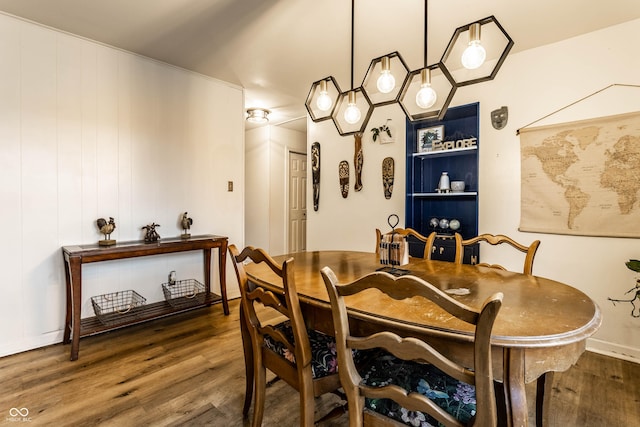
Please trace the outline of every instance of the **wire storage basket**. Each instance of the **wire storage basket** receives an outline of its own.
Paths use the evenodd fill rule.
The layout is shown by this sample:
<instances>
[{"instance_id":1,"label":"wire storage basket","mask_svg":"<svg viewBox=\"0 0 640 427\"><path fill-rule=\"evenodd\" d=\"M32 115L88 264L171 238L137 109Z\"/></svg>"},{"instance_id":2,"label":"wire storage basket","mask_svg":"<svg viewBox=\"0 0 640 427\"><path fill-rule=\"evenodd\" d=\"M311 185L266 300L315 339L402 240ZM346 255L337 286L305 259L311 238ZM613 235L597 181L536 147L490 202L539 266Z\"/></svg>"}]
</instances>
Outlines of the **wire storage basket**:
<instances>
[{"instance_id":1,"label":"wire storage basket","mask_svg":"<svg viewBox=\"0 0 640 427\"><path fill-rule=\"evenodd\" d=\"M204 285L194 279L188 279L184 280L178 280L172 283L163 283L162 286L163 291L166 301L172 306L176 308L183 308L191 306L200 305L204 303L205 299Z\"/></svg>"},{"instance_id":2,"label":"wire storage basket","mask_svg":"<svg viewBox=\"0 0 640 427\"><path fill-rule=\"evenodd\" d=\"M142 306L146 303L146 299L136 292L132 290L125 290L91 297L91 301L93 306L94 312L99 321L105 325L113 325L135 317L139 314L137 308Z\"/></svg>"}]
</instances>

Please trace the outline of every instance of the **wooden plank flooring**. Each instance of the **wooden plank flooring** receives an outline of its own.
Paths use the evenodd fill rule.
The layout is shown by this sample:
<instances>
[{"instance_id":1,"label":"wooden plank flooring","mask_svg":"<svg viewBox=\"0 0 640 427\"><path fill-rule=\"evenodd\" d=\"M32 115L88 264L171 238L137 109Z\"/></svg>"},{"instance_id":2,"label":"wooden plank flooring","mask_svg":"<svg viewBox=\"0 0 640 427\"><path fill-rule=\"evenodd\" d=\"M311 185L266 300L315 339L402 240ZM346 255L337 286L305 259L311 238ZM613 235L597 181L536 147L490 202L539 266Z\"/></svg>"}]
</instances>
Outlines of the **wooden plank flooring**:
<instances>
[{"instance_id":1,"label":"wooden plank flooring","mask_svg":"<svg viewBox=\"0 0 640 427\"><path fill-rule=\"evenodd\" d=\"M220 305L115 331L81 339L79 361L69 362L69 345L59 344L11 356L0 358L0 426L26 425L10 416L10 408L28 408L30 426L213 426L228 427L249 425L248 420L243 420L241 412L244 396L244 363L239 329L238 300L230 301L231 316L224 316ZM550 426L610 426L635 425L640 418L640 365L587 352L571 370L554 376ZM268 388L264 426L298 426L298 394L281 381ZM341 403L337 397L330 395L318 399L318 418ZM326 427L348 426L347 416L343 415L325 423Z\"/></svg>"}]
</instances>

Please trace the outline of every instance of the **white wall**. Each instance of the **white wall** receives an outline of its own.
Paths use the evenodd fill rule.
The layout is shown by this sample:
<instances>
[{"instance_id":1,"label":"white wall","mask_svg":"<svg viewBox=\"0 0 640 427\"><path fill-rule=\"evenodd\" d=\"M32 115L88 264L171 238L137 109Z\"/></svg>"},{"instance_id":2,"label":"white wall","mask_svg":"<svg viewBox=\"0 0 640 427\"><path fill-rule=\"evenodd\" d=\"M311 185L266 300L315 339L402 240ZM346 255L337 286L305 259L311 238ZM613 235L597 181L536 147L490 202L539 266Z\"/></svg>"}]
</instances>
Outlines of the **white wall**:
<instances>
[{"instance_id":1,"label":"white wall","mask_svg":"<svg viewBox=\"0 0 640 427\"><path fill-rule=\"evenodd\" d=\"M459 89L454 98L452 106L480 101L480 196L479 233L503 233L525 243L538 239L542 241L534 265L534 274L567 283L583 291L599 305L603 315L603 325L588 345L590 349L629 358L640 359L640 319L630 317L630 306L613 305L606 297L619 297L636 284L634 274L623 265L629 258L640 258L638 239L601 238L525 233L518 232L520 213L520 145L516 130L613 83L640 84L640 58L637 54L637 35L640 30L640 19L621 25L509 56L495 80ZM404 224L404 187L396 186L393 198L388 202L382 197L379 170L383 153L394 156L396 163L396 179L402 179L404 171L404 128L399 141L387 147L364 142L364 191L354 194L352 186L348 200L341 199L337 186L337 165L340 160L347 159L353 168L353 139L340 137L331 122L313 123L309 121L308 145L317 140L322 144L322 182L320 211L308 215L308 250L336 248L373 251L373 228L387 229L386 218L389 213L397 213ZM640 111L639 89L616 90L612 94L576 106L539 124L602 116L627 111ZM394 124L403 123L400 108L396 105L377 109L367 127L377 126L384 118L393 116ZM502 106L509 106L509 122L505 129L497 131L490 124L490 112ZM515 270L518 260L505 260Z\"/></svg>"},{"instance_id":2,"label":"white wall","mask_svg":"<svg viewBox=\"0 0 640 427\"><path fill-rule=\"evenodd\" d=\"M142 239L142 226L155 221L162 237L179 236L178 218L186 210L194 220L192 234L218 234L228 236L231 242L243 243L244 134L242 89L231 85L106 46L2 15L0 17L0 198L0 222L4 229L0 250L0 265L4 277L0 302L0 356L61 341L65 309L65 287L61 245L97 243L102 237L95 223L97 218L114 216L117 227L111 238L121 241ZM170 270L176 270L179 279L193 278L203 280L200 252L91 264L83 268L82 316L93 316L90 296L123 289L135 289L151 302L162 300L161 286ZM239 295L231 263L226 265L230 295ZM214 263L214 289L219 290L217 267ZM227 192L227 181L235 181L235 192Z\"/></svg>"},{"instance_id":3,"label":"white wall","mask_svg":"<svg viewBox=\"0 0 640 427\"><path fill-rule=\"evenodd\" d=\"M263 248L273 255L287 253L288 221L288 208L287 204L288 186L289 152L306 153L306 137L304 133L274 125L268 125L246 131L246 216L245 220L246 244Z\"/></svg>"},{"instance_id":4,"label":"white wall","mask_svg":"<svg viewBox=\"0 0 640 427\"><path fill-rule=\"evenodd\" d=\"M362 182L364 187L358 192L354 191L355 174L354 165L354 136L340 136L331 120L315 123L308 121L308 145L317 140L321 147L321 168L320 199L318 211L309 210L307 216L307 250L322 250L339 249L365 251L373 251L376 243L375 229L388 230L387 218L391 214L397 214L400 219L400 224L404 226L405 210L406 182L405 116L399 105L376 107L362 138L363 158ZM387 200L384 196L382 180L382 162L385 157L393 157L395 165L394 187L391 199ZM388 122L394 129L395 142L380 145L379 138L374 144L370 129L387 123L387 118L392 120ZM347 198L343 198L340 191L338 173L338 163L343 160L349 161L350 170L350 186ZM308 187L308 206L312 206L312 188Z\"/></svg>"}]
</instances>

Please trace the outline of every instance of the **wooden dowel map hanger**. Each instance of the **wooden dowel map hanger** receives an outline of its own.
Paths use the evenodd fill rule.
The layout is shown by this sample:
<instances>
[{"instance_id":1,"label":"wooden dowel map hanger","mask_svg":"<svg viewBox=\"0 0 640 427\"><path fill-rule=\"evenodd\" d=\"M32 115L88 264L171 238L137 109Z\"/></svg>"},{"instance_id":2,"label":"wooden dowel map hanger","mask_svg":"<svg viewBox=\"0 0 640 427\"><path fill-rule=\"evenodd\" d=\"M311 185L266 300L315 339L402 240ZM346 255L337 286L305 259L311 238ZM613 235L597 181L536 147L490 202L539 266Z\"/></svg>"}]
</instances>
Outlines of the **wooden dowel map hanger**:
<instances>
[{"instance_id":1,"label":"wooden dowel map hanger","mask_svg":"<svg viewBox=\"0 0 640 427\"><path fill-rule=\"evenodd\" d=\"M516 135L519 135L521 130L522 130L547 118L552 116L577 104L588 99L613 87L639 88L640 88L640 85L632 84L624 84L614 83L594 92L575 101L548 114L516 130Z\"/></svg>"}]
</instances>

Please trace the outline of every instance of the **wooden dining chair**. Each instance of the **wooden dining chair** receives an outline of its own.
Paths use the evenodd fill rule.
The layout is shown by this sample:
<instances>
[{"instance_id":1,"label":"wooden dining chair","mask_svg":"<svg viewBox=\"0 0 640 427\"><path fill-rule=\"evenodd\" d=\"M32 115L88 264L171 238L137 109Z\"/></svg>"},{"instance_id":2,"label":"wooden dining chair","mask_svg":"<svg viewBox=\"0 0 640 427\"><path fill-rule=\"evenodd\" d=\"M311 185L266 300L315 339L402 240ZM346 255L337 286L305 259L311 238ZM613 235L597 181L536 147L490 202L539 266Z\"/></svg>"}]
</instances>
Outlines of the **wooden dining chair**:
<instances>
[{"instance_id":1,"label":"wooden dining chair","mask_svg":"<svg viewBox=\"0 0 640 427\"><path fill-rule=\"evenodd\" d=\"M540 244L540 240L535 240L528 246L523 245L504 235L482 234L464 241L460 234L456 232L455 236L456 246L456 253L455 262L462 265L464 253L464 247L476 244L480 242L485 242L492 245L497 245L506 244L526 254L523 267L523 273L528 275L532 274L534 258L537 250ZM506 268L498 264L478 263L478 265L502 269L506 271Z\"/></svg>"},{"instance_id":2,"label":"wooden dining chair","mask_svg":"<svg viewBox=\"0 0 640 427\"><path fill-rule=\"evenodd\" d=\"M397 278L387 273L377 272L366 275L348 284L340 285L333 271L325 266L321 271L330 299L336 338L340 378L347 397L350 426L395 424L399 422L411 425L418 420L434 425L441 423L447 426L495 426L497 422L497 410L493 380L490 337L494 322L502 304L502 293L497 293L487 298L479 310L464 305L437 288L421 279L410 275ZM422 310L430 312L435 316L453 316L475 327L473 335L460 338L473 340L473 366L464 366L448 358L422 339L416 338L416 328L394 319L387 318L384 332L366 336L351 335L345 296L357 301L357 294L374 288L394 299L415 298ZM352 352L353 348L359 350L380 349L365 365L356 366ZM439 332L425 330L425 334Z\"/></svg>"},{"instance_id":3,"label":"wooden dining chair","mask_svg":"<svg viewBox=\"0 0 640 427\"><path fill-rule=\"evenodd\" d=\"M256 427L262 425L266 390L266 368L299 392L300 402L300 426L310 426L314 424L314 397L337 390L341 387L337 370L337 361L334 338L313 330L307 330L303 317L295 284L293 258L288 258L282 265L278 265L264 250L247 246L240 254L235 245L230 245L228 250L231 254L241 293L241 324L246 366L246 387L243 414L248 415L253 390L255 390L255 398L252 425ZM244 262L265 263L278 276L282 279L282 291L271 290L249 280L244 268ZM267 317L262 306L285 318L282 322L272 325L262 321Z\"/></svg>"},{"instance_id":4,"label":"wooden dining chair","mask_svg":"<svg viewBox=\"0 0 640 427\"><path fill-rule=\"evenodd\" d=\"M429 236L424 236L415 230L410 228L394 228L393 233L406 237L408 240L410 236L424 243L424 251L422 257L424 259L431 259L432 250L436 236L435 232L430 233ZM378 252L382 241L382 232L378 229L376 229L376 252Z\"/></svg>"}]
</instances>

